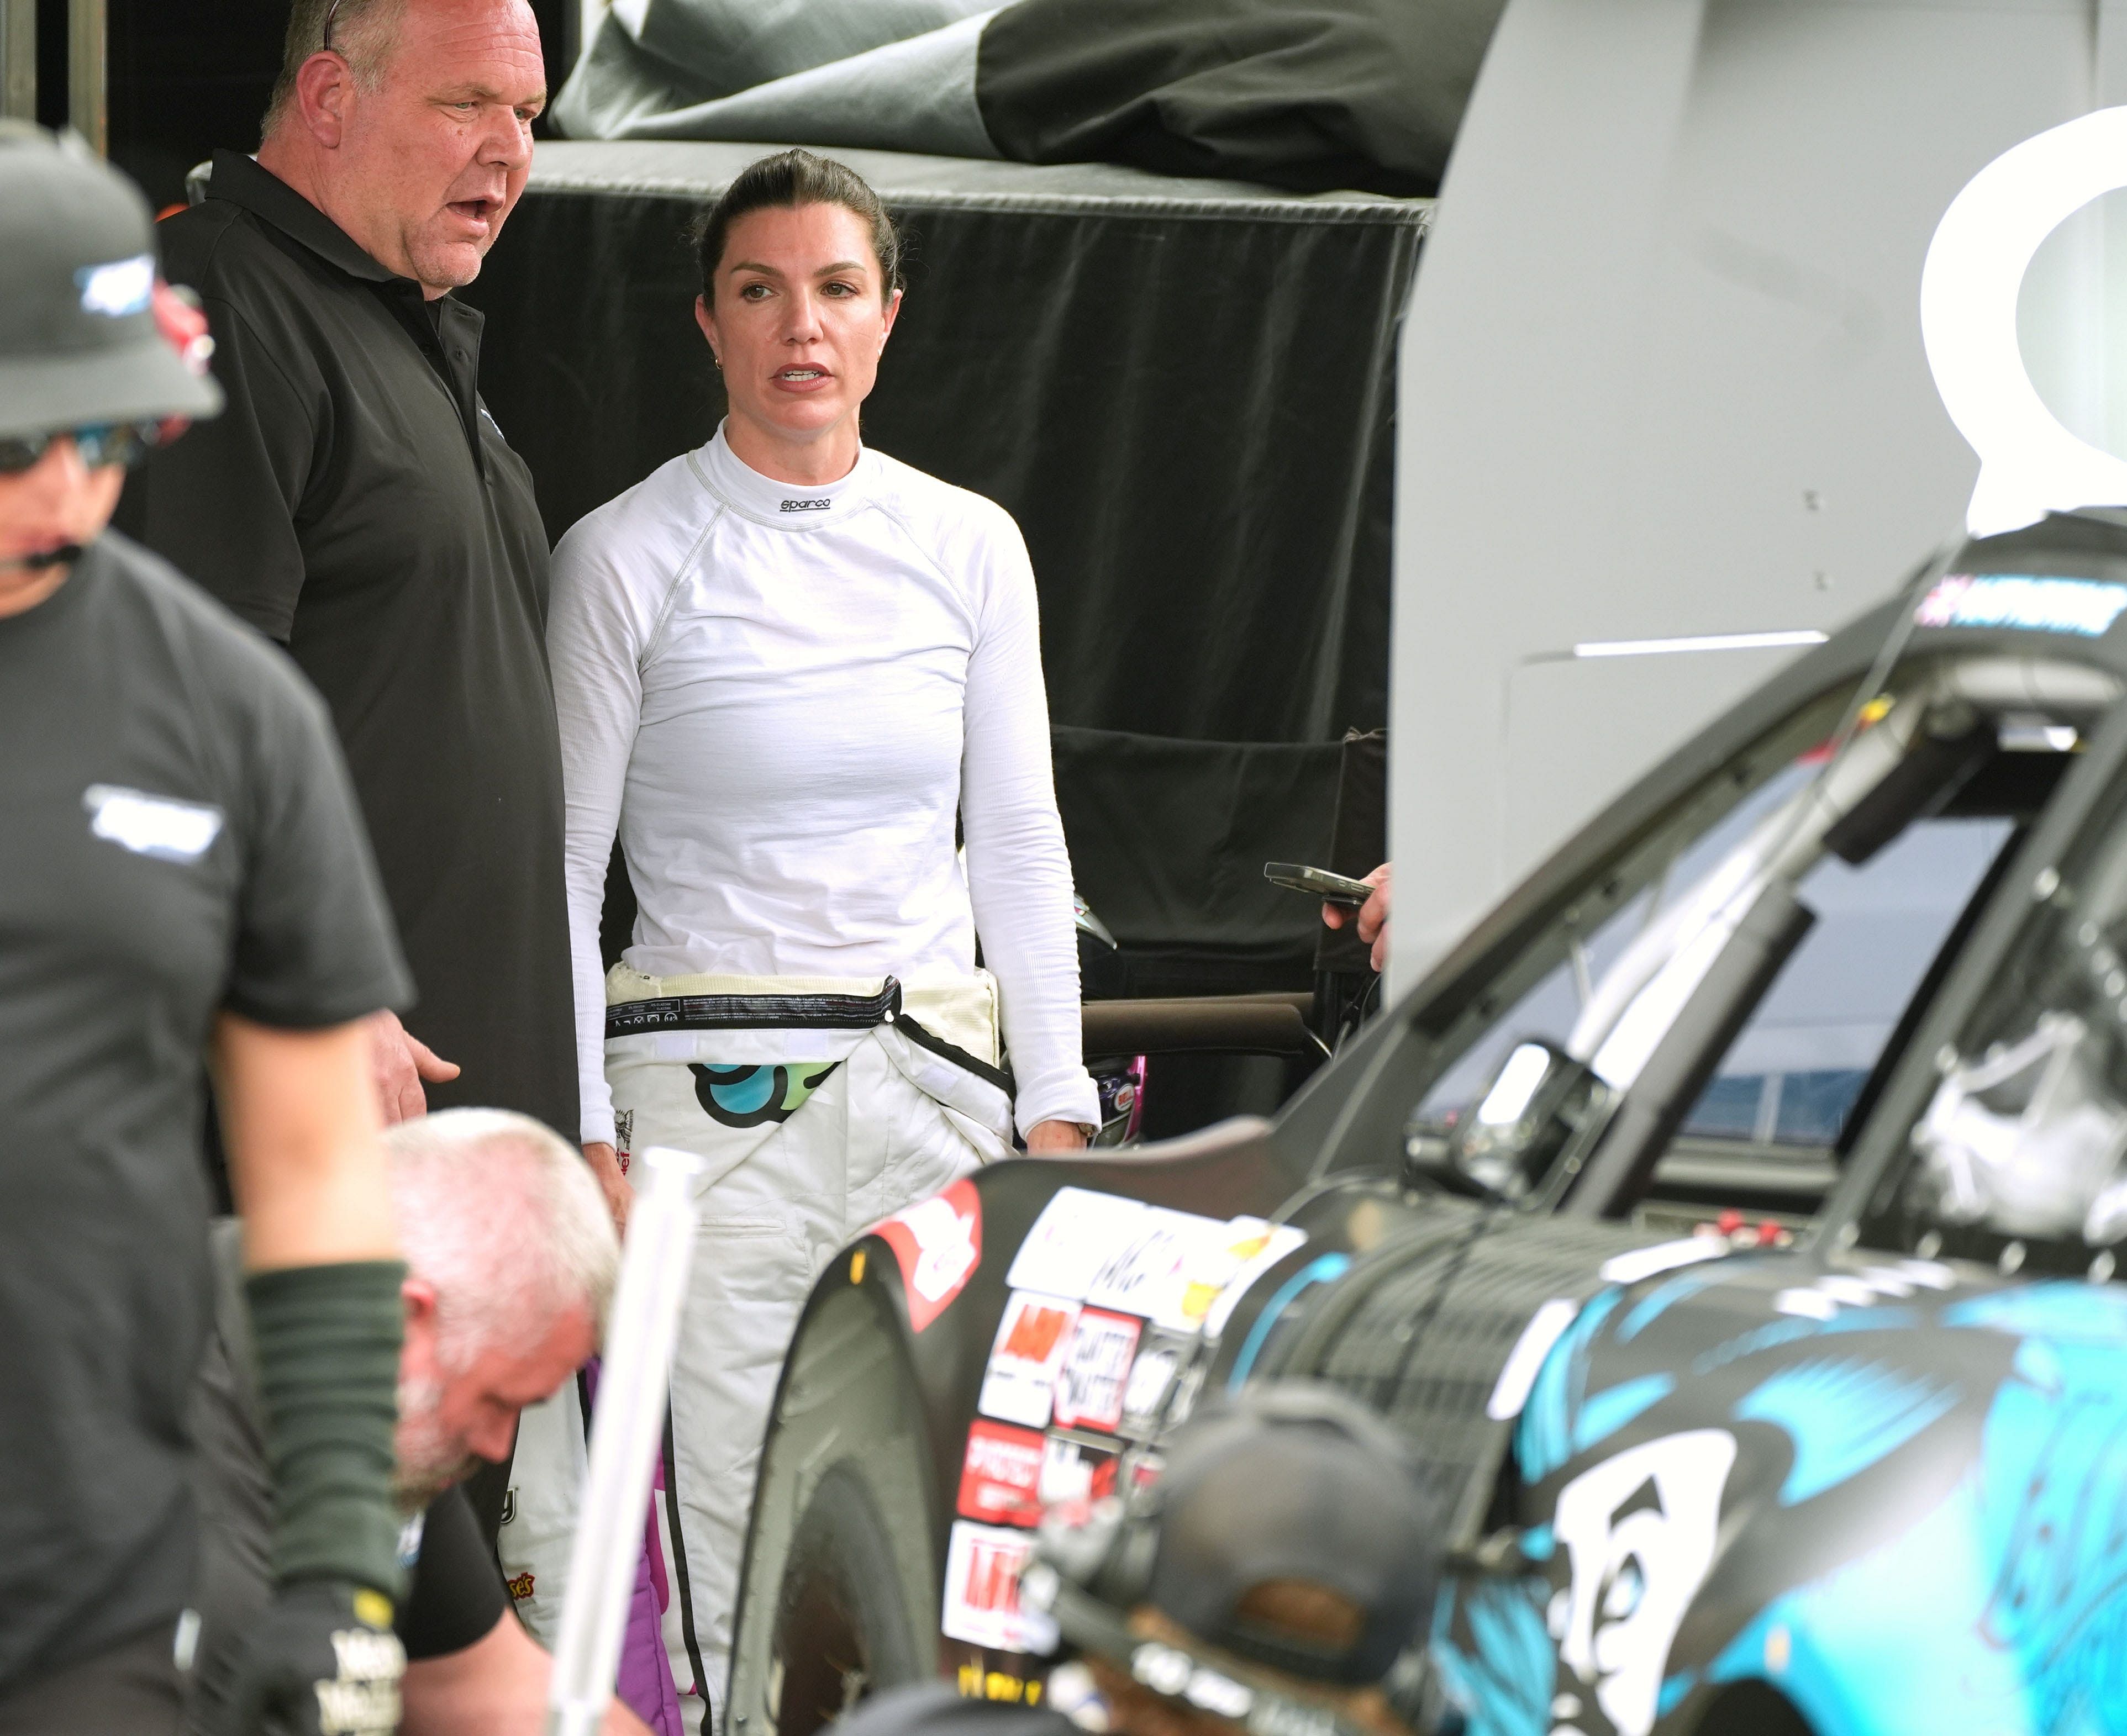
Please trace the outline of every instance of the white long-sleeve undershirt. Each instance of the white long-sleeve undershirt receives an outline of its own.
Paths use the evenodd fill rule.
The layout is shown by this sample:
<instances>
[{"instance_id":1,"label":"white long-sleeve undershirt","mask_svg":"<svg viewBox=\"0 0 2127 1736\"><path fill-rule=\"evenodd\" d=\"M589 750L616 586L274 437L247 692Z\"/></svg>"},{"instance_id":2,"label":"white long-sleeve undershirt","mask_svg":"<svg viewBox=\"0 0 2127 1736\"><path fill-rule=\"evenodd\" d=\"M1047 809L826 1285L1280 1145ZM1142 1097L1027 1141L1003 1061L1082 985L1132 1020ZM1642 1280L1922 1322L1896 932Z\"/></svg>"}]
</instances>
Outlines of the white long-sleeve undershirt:
<instances>
[{"instance_id":1,"label":"white long-sleeve undershirt","mask_svg":"<svg viewBox=\"0 0 2127 1736\"><path fill-rule=\"evenodd\" d=\"M597 933L606 872L617 829L639 906L625 963L645 974L879 977L973 971L977 930L998 992L1022 1131L1046 1119L1096 1123L1098 1096L1082 1066L1070 868L1055 805L1035 585L1021 536L1003 509L867 448L850 475L828 487L800 487L760 475L732 454L720 431L704 447L672 461L574 527L557 549L548 632L566 797L566 863L585 1142L613 1140L615 1128L604 1070L604 991ZM955 846L956 811L966 838L965 877Z\"/></svg>"}]
</instances>

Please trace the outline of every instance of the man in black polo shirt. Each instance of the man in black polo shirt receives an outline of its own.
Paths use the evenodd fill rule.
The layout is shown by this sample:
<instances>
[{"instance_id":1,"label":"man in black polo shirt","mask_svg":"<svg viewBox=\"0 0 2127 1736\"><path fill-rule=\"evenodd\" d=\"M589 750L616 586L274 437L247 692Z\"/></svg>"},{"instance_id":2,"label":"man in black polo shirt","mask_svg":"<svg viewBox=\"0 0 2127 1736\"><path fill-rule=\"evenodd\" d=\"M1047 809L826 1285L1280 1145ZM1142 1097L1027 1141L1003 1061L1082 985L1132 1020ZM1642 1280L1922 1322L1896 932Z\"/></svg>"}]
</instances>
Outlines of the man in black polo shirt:
<instances>
[{"instance_id":1,"label":"man in black polo shirt","mask_svg":"<svg viewBox=\"0 0 2127 1736\"><path fill-rule=\"evenodd\" d=\"M539 36L526 0L295 0L284 62L258 159L219 152L206 201L160 226L168 275L203 296L229 409L212 428L146 462L130 485L118 521L291 654L326 698L339 732L419 993L410 1030L380 1020L377 1071L387 1119L457 1103L514 1108L574 1138L577 1123L558 744L543 644L549 552L528 471L482 404L476 386L482 317L448 293L473 278L529 171L531 121L545 101Z\"/></svg>"},{"instance_id":2,"label":"man in black polo shirt","mask_svg":"<svg viewBox=\"0 0 2127 1736\"><path fill-rule=\"evenodd\" d=\"M399 1580L391 1483L402 1276L377 1134L366 1019L409 989L324 709L286 660L161 561L105 530L129 457L175 431L163 418L213 414L219 395L163 341L151 224L140 195L85 150L0 121L0 1736L133 1736L176 1729L183 1622L197 1554L186 1403L209 1319L207 1192L200 1146L203 1060L211 1057L250 1275L245 1284L275 1488L274 1592L247 1634L241 1728L317 1732L328 1702L334 1729L385 1734L396 1722L400 1651L388 1627Z\"/></svg>"}]
</instances>

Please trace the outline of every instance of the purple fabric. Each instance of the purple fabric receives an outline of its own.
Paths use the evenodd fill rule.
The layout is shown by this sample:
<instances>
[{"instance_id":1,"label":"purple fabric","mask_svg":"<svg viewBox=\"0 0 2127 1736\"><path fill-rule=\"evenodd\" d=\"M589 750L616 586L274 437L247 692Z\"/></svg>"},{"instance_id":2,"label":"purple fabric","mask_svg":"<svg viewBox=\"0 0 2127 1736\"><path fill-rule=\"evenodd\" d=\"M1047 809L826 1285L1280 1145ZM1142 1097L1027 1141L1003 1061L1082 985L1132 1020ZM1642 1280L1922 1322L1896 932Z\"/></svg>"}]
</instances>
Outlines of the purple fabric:
<instances>
[{"instance_id":1,"label":"purple fabric","mask_svg":"<svg viewBox=\"0 0 2127 1736\"><path fill-rule=\"evenodd\" d=\"M661 1614L670 1600L658 1527L656 1492L665 1487L661 1454L656 1471L627 1622L623 1631L615 1693L648 1727L655 1736L685 1736L678 1702L679 1696L661 1634ZM595 1407L600 1365L595 1357L585 1368L586 1394Z\"/></svg>"}]
</instances>

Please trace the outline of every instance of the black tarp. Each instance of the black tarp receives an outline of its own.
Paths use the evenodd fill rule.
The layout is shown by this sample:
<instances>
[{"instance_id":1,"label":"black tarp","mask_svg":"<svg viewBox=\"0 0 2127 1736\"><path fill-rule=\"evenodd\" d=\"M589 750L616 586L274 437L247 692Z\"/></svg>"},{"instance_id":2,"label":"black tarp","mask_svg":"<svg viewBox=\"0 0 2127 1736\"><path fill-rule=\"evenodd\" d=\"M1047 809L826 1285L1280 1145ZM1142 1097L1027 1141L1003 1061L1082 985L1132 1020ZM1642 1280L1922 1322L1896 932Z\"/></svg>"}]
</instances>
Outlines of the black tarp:
<instances>
[{"instance_id":1,"label":"black tarp","mask_svg":"<svg viewBox=\"0 0 2127 1736\"><path fill-rule=\"evenodd\" d=\"M1035 163L1116 162L1173 175L1226 177L1304 192L1348 188L1406 196L1434 192L1504 0L1018 0L995 9L984 0L817 0L765 7L761 0L641 0L610 9L556 103L555 119L571 138L789 140Z\"/></svg>"},{"instance_id":2,"label":"black tarp","mask_svg":"<svg viewBox=\"0 0 2127 1736\"><path fill-rule=\"evenodd\" d=\"M867 440L901 459L1002 502L1026 530L1040 588L1060 800L1082 891L1124 943L1135 992L1308 982L1317 921L1311 906L1259 880L1269 856L1319 859L1329 847L1341 736L1385 724L1395 334L1428 208L1382 199L1302 200L1112 169L1061 170L837 152L877 183L909 231L910 290L865 419ZM469 296L488 311L482 386L495 415L533 471L552 534L713 431L722 398L689 310L697 285L680 234L698 203L760 149L682 144L542 145L540 170Z\"/></svg>"},{"instance_id":3,"label":"black tarp","mask_svg":"<svg viewBox=\"0 0 2127 1736\"><path fill-rule=\"evenodd\" d=\"M988 22L980 40L974 92L985 128L1001 155L1030 162L1110 160L1172 174L1229 176L1310 192L1345 187L1407 196L1433 193L1504 0L1018 0Z\"/></svg>"}]
</instances>

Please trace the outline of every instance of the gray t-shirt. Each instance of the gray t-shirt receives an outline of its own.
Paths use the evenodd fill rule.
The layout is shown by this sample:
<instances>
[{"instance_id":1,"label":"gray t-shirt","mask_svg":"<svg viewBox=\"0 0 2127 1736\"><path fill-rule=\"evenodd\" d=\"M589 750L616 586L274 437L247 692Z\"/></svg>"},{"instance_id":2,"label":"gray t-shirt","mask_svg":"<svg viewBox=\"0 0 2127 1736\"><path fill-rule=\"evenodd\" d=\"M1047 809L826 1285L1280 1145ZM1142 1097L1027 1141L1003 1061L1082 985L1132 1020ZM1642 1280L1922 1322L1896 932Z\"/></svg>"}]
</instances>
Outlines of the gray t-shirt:
<instances>
[{"instance_id":1,"label":"gray t-shirt","mask_svg":"<svg viewBox=\"0 0 2127 1736\"><path fill-rule=\"evenodd\" d=\"M409 1000L410 991L324 708L285 656L152 556L109 534L93 543L50 599L0 622L0 1691L175 1620L192 1589L197 1547L186 1412L209 1320L208 1185L201 1155L205 1049L220 1011L284 1029L325 1029Z\"/></svg>"}]
</instances>

